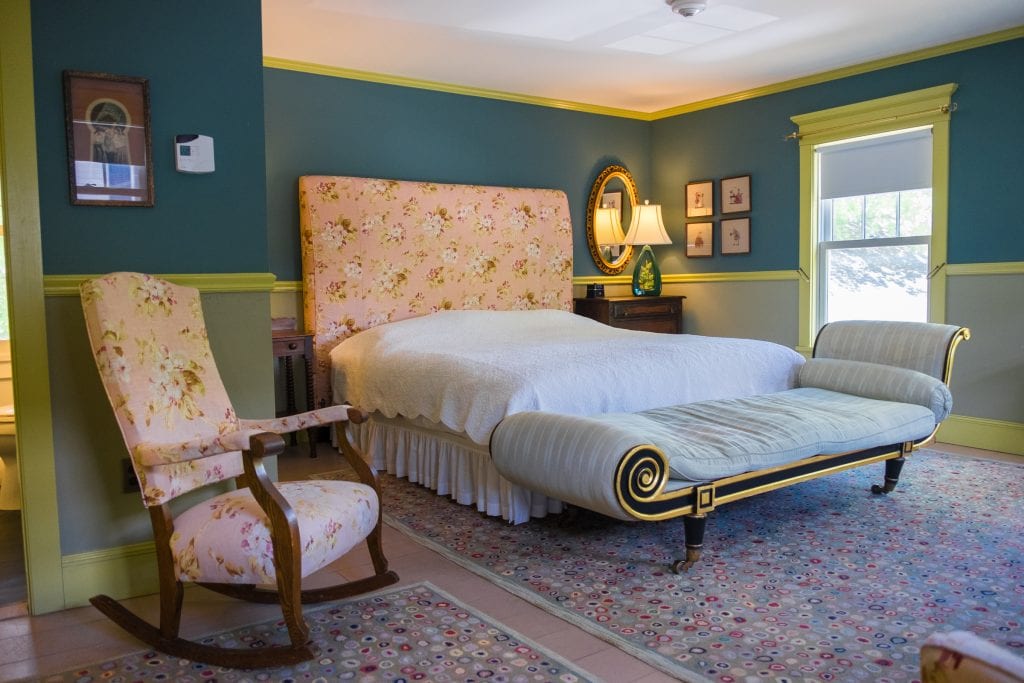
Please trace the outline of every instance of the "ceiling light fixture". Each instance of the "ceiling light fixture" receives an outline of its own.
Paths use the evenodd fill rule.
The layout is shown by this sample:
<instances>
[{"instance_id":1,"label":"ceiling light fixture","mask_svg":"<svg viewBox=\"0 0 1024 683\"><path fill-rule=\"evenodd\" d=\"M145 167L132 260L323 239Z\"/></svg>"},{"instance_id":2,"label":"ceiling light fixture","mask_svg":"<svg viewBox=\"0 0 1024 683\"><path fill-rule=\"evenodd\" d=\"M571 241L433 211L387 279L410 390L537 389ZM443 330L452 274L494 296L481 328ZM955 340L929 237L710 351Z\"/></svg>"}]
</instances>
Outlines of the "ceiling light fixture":
<instances>
[{"instance_id":1,"label":"ceiling light fixture","mask_svg":"<svg viewBox=\"0 0 1024 683\"><path fill-rule=\"evenodd\" d=\"M704 11L707 7L707 2L699 0L665 0L672 10L674 12L684 17L692 17Z\"/></svg>"}]
</instances>

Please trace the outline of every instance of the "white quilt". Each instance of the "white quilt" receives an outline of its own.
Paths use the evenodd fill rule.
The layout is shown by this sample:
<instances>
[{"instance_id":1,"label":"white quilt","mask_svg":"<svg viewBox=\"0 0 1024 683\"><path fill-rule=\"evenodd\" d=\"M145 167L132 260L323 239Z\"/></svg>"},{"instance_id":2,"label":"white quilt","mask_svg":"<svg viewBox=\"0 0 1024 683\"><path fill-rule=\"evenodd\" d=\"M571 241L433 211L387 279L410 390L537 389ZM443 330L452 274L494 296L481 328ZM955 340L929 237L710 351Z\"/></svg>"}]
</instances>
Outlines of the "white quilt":
<instances>
[{"instance_id":1,"label":"white quilt","mask_svg":"<svg viewBox=\"0 0 1024 683\"><path fill-rule=\"evenodd\" d=\"M330 352L334 401L345 402L391 417L424 418L468 435L475 443L486 445L494 427L505 415L530 410L586 415L607 412L631 412L701 400L738 397L792 389L804 357L787 347L765 341L639 332L617 329L565 311L549 310L511 311L446 311L381 325L348 337Z\"/></svg>"}]
</instances>

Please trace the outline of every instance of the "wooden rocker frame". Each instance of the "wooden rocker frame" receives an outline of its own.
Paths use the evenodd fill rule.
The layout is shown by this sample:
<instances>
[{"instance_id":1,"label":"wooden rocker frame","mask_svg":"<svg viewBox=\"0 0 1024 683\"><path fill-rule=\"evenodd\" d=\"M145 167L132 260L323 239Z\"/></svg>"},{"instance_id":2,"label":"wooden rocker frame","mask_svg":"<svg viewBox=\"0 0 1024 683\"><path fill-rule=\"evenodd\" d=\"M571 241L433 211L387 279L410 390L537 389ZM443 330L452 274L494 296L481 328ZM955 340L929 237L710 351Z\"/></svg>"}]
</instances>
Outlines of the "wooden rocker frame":
<instances>
[{"instance_id":1,"label":"wooden rocker frame","mask_svg":"<svg viewBox=\"0 0 1024 683\"><path fill-rule=\"evenodd\" d=\"M97 595L89 601L107 617L133 635L161 652L208 664L233 668L264 668L298 663L313 658L316 654L309 641L309 630L302 613L302 605L341 599L394 584L399 580L397 574L389 569L381 544L382 521L379 487L374 473L350 443L342 423L334 423L340 449L362 483L373 488L378 496L378 522L365 539L375 572L372 576L319 589L303 590L301 586L301 547L296 514L271 480L264 467L264 458L282 453L285 441L277 434L266 432L251 437L249 449L242 451L244 473L236 478L237 487L248 487L270 522L276 577L276 590L248 584L198 583L204 587L222 594L251 602L280 604L290 641L288 645L231 649L198 643L179 637L184 585L176 576L170 541L175 528L168 503L149 507L157 556L160 596L160 626L152 625L109 596ZM349 409L349 420L355 423L363 422L367 415L355 409Z\"/></svg>"}]
</instances>

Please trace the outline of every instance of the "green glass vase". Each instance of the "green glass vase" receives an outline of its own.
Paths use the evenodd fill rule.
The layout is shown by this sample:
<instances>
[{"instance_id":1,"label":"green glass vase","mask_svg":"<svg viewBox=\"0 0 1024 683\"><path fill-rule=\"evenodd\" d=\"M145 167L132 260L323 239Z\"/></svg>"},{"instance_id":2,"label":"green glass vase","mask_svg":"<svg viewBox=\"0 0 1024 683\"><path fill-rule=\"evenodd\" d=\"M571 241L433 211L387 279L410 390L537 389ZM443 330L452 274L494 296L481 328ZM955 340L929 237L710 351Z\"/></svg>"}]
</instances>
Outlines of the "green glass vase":
<instances>
[{"instance_id":1,"label":"green glass vase","mask_svg":"<svg viewBox=\"0 0 1024 683\"><path fill-rule=\"evenodd\" d=\"M649 245L644 245L639 255L633 272L632 289L634 296L657 296L661 294L662 286L661 274L652 250Z\"/></svg>"}]
</instances>

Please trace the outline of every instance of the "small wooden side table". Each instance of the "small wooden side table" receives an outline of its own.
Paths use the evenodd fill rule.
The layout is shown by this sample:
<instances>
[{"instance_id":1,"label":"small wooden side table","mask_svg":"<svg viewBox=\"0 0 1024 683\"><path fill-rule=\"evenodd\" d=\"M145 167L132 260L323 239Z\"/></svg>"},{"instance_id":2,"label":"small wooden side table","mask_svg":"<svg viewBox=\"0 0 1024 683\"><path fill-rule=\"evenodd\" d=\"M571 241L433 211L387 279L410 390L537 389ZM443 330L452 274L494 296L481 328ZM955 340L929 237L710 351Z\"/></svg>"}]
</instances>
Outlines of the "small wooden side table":
<instances>
[{"instance_id":1,"label":"small wooden side table","mask_svg":"<svg viewBox=\"0 0 1024 683\"><path fill-rule=\"evenodd\" d=\"M283 359L286 385L286 408L284 413L277 416L297 414L295 395L293 358L300 355L304 361L306 388L306 400L307 410L314 410L314 400L313 365L314 361L313 346L313 335L295 330L273 330L272 334L274 359ZM310 450L310 457L316 457L316 438L315 429L307 429L307 438Z\"/></svg>"}]
</instances>

